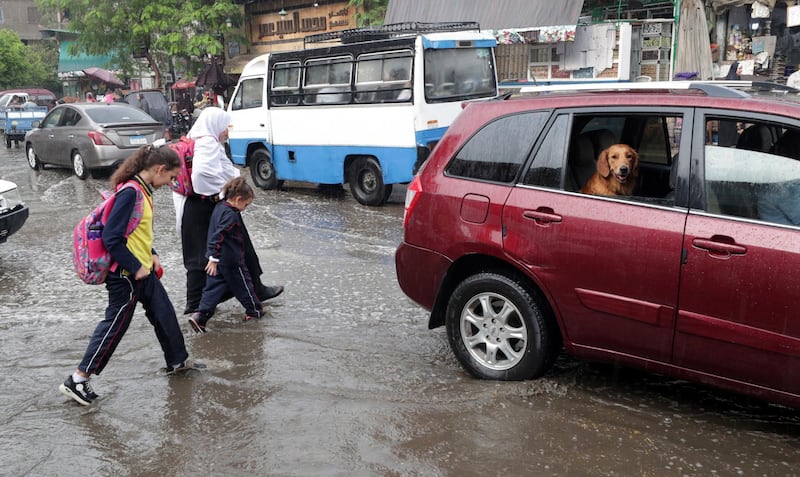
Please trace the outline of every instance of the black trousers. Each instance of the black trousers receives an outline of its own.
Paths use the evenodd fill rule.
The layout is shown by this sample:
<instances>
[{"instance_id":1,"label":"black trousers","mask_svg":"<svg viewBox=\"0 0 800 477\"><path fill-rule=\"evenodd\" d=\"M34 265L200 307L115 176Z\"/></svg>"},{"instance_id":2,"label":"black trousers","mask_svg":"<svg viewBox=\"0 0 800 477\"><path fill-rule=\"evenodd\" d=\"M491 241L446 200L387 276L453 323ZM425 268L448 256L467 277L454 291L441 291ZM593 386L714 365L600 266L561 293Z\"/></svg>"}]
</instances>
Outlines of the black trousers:
<instances>
[{"instance_id":1,"label":"black trousers","mask_svg":"<svg viewBox=\"0 0 800 477\"><path fill-rule=\"evenodd\" d=\"M208 232L211 216L216 203L210 199L197 195L188 196L184 208L181 225L181 237L184 266L187 272L186 311L189 312L197 310L201 299L206 280L205 266L207 262L206 254ZM249 235L245 234L245 260L256 291L259 291L264 288L260 277L263 272L260 262Z\"/></svg>"}]
</instances>

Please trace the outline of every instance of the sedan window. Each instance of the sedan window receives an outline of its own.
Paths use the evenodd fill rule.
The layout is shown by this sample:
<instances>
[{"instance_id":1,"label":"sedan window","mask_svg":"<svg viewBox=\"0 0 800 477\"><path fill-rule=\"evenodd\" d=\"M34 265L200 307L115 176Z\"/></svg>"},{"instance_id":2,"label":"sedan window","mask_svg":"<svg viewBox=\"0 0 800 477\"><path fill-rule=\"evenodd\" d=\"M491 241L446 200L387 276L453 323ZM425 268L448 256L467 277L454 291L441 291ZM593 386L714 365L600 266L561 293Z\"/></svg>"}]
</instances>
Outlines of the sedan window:
<instances>
[{"instance_id":1,"label":"sedan window","mask_svg":"<svg viewBox=\"0 0 800 477\"><path fill-rule=\"evenodd\" d=\"M52 111L42 122L42 128L52 128L58 126L61 118L67 108L57 108Z\"/></svg>"},{"instance_id":2,"label":"sedan window","mask_svg":"<svg viewBox=\"0 0 800 477\"><path fill-rule=\"evenodd\" d=\"M103 107L86 109L87 114L91 120L99 124L112 123L139 122L153 123L153 118L137 108L124 107Z\"/></svg>"}]
</instances>

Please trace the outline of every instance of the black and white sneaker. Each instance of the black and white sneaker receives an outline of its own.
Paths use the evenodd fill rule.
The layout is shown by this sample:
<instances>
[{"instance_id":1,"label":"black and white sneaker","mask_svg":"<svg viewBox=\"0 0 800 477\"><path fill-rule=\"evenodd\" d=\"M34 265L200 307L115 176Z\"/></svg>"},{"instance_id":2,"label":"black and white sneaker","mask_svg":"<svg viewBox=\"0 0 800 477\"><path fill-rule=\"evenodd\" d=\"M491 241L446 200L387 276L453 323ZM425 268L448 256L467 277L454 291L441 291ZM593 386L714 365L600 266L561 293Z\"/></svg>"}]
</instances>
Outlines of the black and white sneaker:
<instances>
[{"instance_id":1,"label":"black and white sneaker","mask_svg":"<svg viewBox=\"0 0 800 477\"><path fill-rule=\"evenodd\" d=\"M65 382L59 386L59 391L63 394L73 399L82 405L86 406L90 405L92 401L98 398L98 394L94 393L90 385L89 380L84 381L79 383L75 383L71 375L65 380Z\"/></svg>"},{"instance_id":2,"label":"black and white sneaker","mask_svg":"<svg viewBox=\"0 0 800 477\"><path fill-rule=\"evenodd\" d=\"M184 374L191 370L200 370L208 368L204 363L202 363L191 361L186 361L176 366L169 366L163 369L164 373L168 376L173 375Z\"/></svg>"}]
</instances>

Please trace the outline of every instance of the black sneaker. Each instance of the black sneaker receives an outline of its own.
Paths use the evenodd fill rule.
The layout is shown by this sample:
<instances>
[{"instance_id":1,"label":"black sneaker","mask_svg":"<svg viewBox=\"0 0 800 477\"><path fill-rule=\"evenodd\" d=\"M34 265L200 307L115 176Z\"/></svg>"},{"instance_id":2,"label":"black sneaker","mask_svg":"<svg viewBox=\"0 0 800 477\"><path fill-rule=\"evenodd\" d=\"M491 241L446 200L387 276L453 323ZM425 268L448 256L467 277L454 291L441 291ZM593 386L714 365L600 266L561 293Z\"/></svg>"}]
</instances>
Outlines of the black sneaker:
<instances>
[{"instance_id":1,"label":"black sneaker","mask_svg":"<svg viewBox=\"0 0 800 477\"><path fill-rule=\"evenodd\" d=\"M98 394L94 393L90 385L89 380L79 383L75 383L71 375L65 380L65 382L59 386L59 391L63 394L73 399L84 406L90 405L92 401L98 398Z\"/></svg>"},{"instance_id":2,"label":"black sneaker","mask_svg":"<svg viewBox=\"0 0 800 477\"><path fill-rule=\"evenodd\" d=\"M177 366L167 366L164 370L165 374L169 376L170 375L184 374L191 370L197 370L206 369L207 367L205 364L197 362L189 361L185 361Z\"/></svg>"},{"instance_id":3,"label":"black sneaker","mask_svg":"<svg viewBox=\"0 0 800 477\"><path fill-rule=\"evenodd\" d=\"M189 318L189 322L195 333L203 333L207 332L206 328L206 324L208 320L208 317L204 317L200 312L196 312Z\"/></svg>"},{"instance_id":4,"label":"black sneaker","mask_svg":"<svg viewBox=\"0 0 800 477\"><path fill-rule=\"evenodd\" d=\"M277 285L279 286L262 286L260 290L256 293L258 297L261 302L277 297L285 290L283 286Z\"/></svg>"}]
</instances>

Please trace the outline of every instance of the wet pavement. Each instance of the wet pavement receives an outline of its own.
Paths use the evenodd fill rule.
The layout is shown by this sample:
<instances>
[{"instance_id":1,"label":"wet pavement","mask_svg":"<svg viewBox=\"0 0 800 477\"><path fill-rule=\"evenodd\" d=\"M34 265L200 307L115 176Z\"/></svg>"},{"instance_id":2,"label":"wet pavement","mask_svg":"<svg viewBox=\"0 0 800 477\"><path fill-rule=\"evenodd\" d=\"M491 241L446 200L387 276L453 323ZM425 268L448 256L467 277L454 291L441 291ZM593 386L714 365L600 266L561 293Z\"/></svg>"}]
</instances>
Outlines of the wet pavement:
<instances>
[{"instance_id":1,"label":"wet pavement","mask_svg":"<svg viewBox=\"0 0 800 477\"><path fill-rule=\"evenodd\" d=\"M106 180L79 181L67 170L31 171L20 148L0 151L0 178L15 181L32 212L23 229L0 246L0 358L5 385L0 392L0 474L14 476L92 475L141 476L229 475L234 476L452 476L475 475L612 476L779 476L800 474L800 418L794 410L630 369L587 363L562 356L548 375L538 381L503 383L471 379L452 358L443 329L427 330L427 313L406 299L396 284L393 254L402 237L403 187L397 188L386 207L362 207L348 194L295 183L286 191L260 191L245 217L264 269L264 283L286 285L284 294L268 303L266 319L242 323L243 308L235 301L223 303L205 335L194 335L180 316L191 357L208 364L208 370L171 378L158 373L164 364L153 331L140 309L106 370L92 382L101 399L85 408L62 396L56 388L77 365L107 300L104 287L83 285L73 273L70 256L72 227L95 205ZM166 269L163 280L179 312L184 306L185 283L170 194L165 189L156 193L156 245Z\"/></svg>"}]
</instances>

